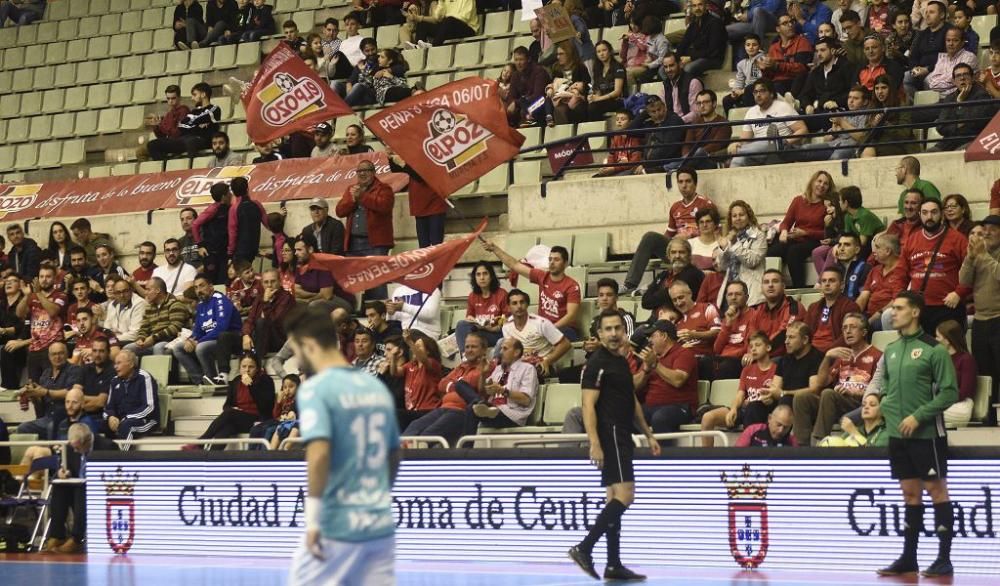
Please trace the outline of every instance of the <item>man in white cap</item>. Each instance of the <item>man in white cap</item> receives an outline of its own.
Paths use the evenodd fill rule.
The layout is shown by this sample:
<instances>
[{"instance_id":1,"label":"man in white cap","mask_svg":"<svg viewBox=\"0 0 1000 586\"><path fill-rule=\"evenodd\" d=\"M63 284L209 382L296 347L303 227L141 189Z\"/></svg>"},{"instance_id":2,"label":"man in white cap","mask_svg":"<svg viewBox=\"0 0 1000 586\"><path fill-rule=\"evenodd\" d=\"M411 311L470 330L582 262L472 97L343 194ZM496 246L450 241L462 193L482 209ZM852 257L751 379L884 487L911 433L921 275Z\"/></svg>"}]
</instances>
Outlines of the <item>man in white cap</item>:
<instances>
[{"instance_id":1,"label":"man in white cap","mask_svg":"<svg viewBox=\"0 0 1000 586\"><path fill-rule=\"evenodd\" d=\"M316 125L314 131L314 139L315 145L311 153L311 158L329 157L334 156L339 154L339 149L333 144L332 140L333 128L331 124L323 122Z\"/></svg>"},{"instance_id":2,"label":"man in white cap","mask_svg":"<svg viewBox=\"0 0 1000 586\"><path fill-rule=\"evenodd\" d=\"M317 246L315 252L342 254L344 247L344 225L340 220L329 216L329 207L327 201L321 198L313 198L309 203L310 216L313 222L303 228L302 235L309 234L316 238Z\"/></svg>"}]
</instances>

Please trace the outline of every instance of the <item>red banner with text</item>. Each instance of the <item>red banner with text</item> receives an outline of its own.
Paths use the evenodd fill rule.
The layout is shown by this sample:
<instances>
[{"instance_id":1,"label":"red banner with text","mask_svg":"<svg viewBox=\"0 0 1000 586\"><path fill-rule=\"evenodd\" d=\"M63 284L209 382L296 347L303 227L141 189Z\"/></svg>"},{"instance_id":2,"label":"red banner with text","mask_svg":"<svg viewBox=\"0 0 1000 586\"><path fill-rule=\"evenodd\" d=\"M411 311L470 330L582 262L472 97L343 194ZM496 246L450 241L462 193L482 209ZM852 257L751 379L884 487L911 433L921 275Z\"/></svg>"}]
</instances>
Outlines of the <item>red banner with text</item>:
<instances>
[{"instance_id":1,"label":"red banner with text","mask_svg":"<svg viewBox=\"0 0 1000 586\"><path fill-rule=\"evenodd\" d=\"M430 247L418 249L391 256L347 257L323 253L314 254L309 266L329 270L341 287L349 293L358 293L391 282L398 282L421 292L430 294L440 285L476 238L480 236L488 222L484 218L474 233Z\"/></svg>"},{"instance_id":2,"label":"red banner with text","mask_svg":"<svg viewBox=\"0 0 1000 586\"><path fill-rule=\"evenodd\" d=\"M505 111L497 93L497 82L476 77L469 77L406 99L365 119L365 124L379 139L403 158L438 195L446 197L516 156L525 138L508 125Z\"/></svg>"},{"instance_id":3,"label":"red banner with text","mask_svg":"<svg viewBox=\"0 0 1000 586\"><path fill-rule=\"evenodd\" d=\"M371 160L375 165L378 178L398 192L406 187L409 178L403 173L390 173L385 154L378 152L316 159L289 159L261 164L208 169L196 169L161 173L28 184L0 185L0 219L6 221L45 217L92 217L97 215L141 212L163 208L206 205L211 203L210 188L214 183L227 182L236 176L246 176L250 182L251 198L264 203L309 198L339 198L348 187L356 182L355 169L361 160Z\"/></svg>"},{"instance_id":4,"label":"red banner with text","mask_svg":"<svg viewBox=\"0 0 1000 586\"><path fill-rule=\"evenodd\" d=\"M1000 112L998 112L978 136L966 146L964 157L965 162L975 161L994 160L1000 159Z\"/></svg>"},{"instance_id":5,"label":"red banner with text","mask_svg":"<svg viewBox=\"0 0 1000 586\"><path fill-rule=\"evenodd\" d=\"M253 80L244 90L241 97L246 113L248 135L254 143L264 143L290 134L294 132L309 129L316 124L353 113L351 107L290 48L284 43L279 43L264 60Z\"/></svg>"}]
</instances>

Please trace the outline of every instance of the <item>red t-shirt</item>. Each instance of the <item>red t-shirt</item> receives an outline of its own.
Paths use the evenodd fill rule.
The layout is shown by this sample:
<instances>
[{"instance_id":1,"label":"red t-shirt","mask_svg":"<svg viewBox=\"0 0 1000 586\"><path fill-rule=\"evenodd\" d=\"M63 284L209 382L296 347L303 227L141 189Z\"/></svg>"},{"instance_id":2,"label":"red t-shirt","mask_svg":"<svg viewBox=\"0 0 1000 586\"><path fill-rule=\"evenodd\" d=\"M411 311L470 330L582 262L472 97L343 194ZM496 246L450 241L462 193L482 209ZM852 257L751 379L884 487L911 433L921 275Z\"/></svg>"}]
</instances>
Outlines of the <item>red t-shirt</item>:
<instances>
[{"instance_id":1,"label":"red t-shirt","mask_svg":"<svg viewBox=\"0 0 1000 586\"><path fill-rule=\"evenodd\" d=\"M920 291L928 269L927 266L940 239L944 239L934 259L924 295L927 306L941 306L945 297L953 291L958 291L960 295L965 296L972 292L970 288L959 285L958 277L960 268L968 251L968 238L956 229L945 229L930 238L924 229L915 229L908 237L901 252L899 262L894 270L909 290Z\"/></svg>"},{"instance_id":2,"label":"red t-shirt","mask_svg":"<svg viewBox=\"0 0 1000 586\"><path fill-rule=\"evenodd\" d=\"M73 356L77 356L81 354L85 351L89 351L92 346L94 340L99 338L107 340L108 345L116 347L121 345L115 335L109 330L99 327L93 326L89 335L80 335L76 336L73 348ZM93 362L92 356L88 353L83 362L85 364L89 364Z\"/></svg>"},{"instance_id":3,"label":"red t-shirt","mask_svg":"<svg viewBox=\"0 0 1000 586\"><path fill-rule=\"evenodd\" d=\"M825 203L821 200L811 204L803 196L799 195L793 199L780 226L780 230L790 230L794 227L804 230L807 238L819 240L823 239L825 235L825 228L824 221L826 210Z\"/></svg>"},{"instance_id":4,"label":"red t-shirt","mask_svg":"<svg viewBox=\"0 0 1000 586\"><path fill-rule=\"evenodd\" d=\"M235 398L235 408L246 413L258 416L260 415L256 404L248 386L241 381L238 381Z\"/></svg>"},{"instance_id":5,"label":"red t-shirt","mask_svg":"<svg viewBox=\"0 0 1000 586\"><path fill-rule=\"evenodd\" d=\"M687 404L693 414L697 407L698 367L695 353L679 344L674 344L658 362L665 367L674 370L681 370L689 373L688 379L681 388L674 387L654 372L650 374L646 386L645 405L651 407L673 404Z\"/></svg>"},{"instance_id":6,"label":"red t-shirt","mask_svg":"<svg viewBox=\"0 0 1000 586\"><path fill-rule=\"evenodd\" d=\"M740 378L739 390L745 392L745 397L744 402L751 402L760 401L762 396L769 392L772 380L776 372L776 363L772 362L766 370L762 369L756 362L754 362L743 368Z\"/></svg>"},{"instance_id":7,"label":"red t-shirt","mask_svg":"<svg viewBox=\"0 0 1000 586\"><path fill-rule=\"evenodd\" d=\"M67 298L65 294L54 290L48 294L50 301L59 306L61 312L55 317L51 317L47 311L43 308L35 293L31 294L29 302L29 312L31 339L28 351L37 351L45 349L54 342L64 340L63 328L64 324L62 312L67 306Z\"/></svg>"},{"instance_id":8,"label":"red t-shirt","mask_svg":"<svg viewBox=\"0 0 1000 586\"><path fill-rule=\"evenodd\" d=\"M805 312L797 302L790 297L786 296L779 305L772 309L768 305L766 301L760 303L753 308L750 328L747 336L761 330L773 341L786 329L788 324L796 320L804 319ZM785 356L786 350L784 343L772 344L771 357ZM797 312L793 314L792 309L793 302L798 308Z\"/></svg>"},{"instance_id":9,"label":"red t-shirt","mask_svg":"<svg viewBox=\"0 0 1000 586\"><path fill-rule=\"evenodd\" d=\"M834 342L840 334L834 334L832 324L832 320L828 317L826 320L820 319L817 327L813 334L812 345L819 350L824 353L833 347ZM823 303L822 300L817 303Z\"/></svg>"},{"instance_id":10,"label":"red t-shirt","mask_svg":"<svg viewBox=\"0 0 1000 586\"><path fill-rule=\"evenodd\" d=\"M836 385L842 386L851 394L859 397L863 395L876 369L877 364L883 353L873 346L869 345L861 352L857 354L850 360L837 359L831 369L831 377Z\"/></svg>"},{"instance_id":11,"label":"red t-shirt","mask_svg":"<svg viewBox=\"0 0 1000 586\"><path fill-rule=\"evenodd\" d=\"M234 304L240 309L249 309L253 304L257 297L263 294L263 288L261 278L257 275L253 282L248 285L240 278L235 279L227 288L227 295Z\"/></svg>"},{"instance_id":12,"label":"red t-shirt","mask_svg":"<svg viewBox=\"0 0 1000 586\"><path fill-rule=\"evenodd\" d=\"M474 292L469 294L467 302L467 311L466 315L469 320L480 322L492 321L496 318L506 316L509 312L507 297L507 292L501 288L498 289L485 298Z\"/></svg>"},{"instance_id":13,"label":"red t-shirt","mask_svg":"<svg viewBox=\"0 0 1000 586\"><path fill-rule=\"evenodd\" d=\"M158 267L154 264L147 269L141 267L137 268L132 272L132 276L135 281L142 282L148 281L152 277L153 271Z\"/></svg>"},{"instance_id":14,"label":"red t-shirt","mask_svg":"<svg viewBox=\"0 0 1000 586\"><path fill-rule=\"evenodd\" d=\"M438 385L442 375L442 367L440 363L432 358L427 358L427 367L416 361L410 361L403 365L404 379L404 394L406 411L427 411L435 409L441 405L441 395L438 391Z\"/></svg>"},{"instance_id":15,"label":"red t-shirt","mask_svg":"<svg viewBox=\"0 0 1000 586\"><path fill-rule=\"evenodd\" d=\"M538 315L545 318L554 323L566 315L568 303L581 303L581 293L579 284L569 276L564 275L562 279L557 282L553 281L550 273L541 269L532 269L530 273L530 281L539 286L539 300Z\"/></svg>"},{"instance_id":16,"label":"red t-shirt","mask_svg":"<svg viewBox=\"0 0 1000 586\"><path fill-rule=\"evenodd\" d=\"M907 220L904 218L898 218L890 223L887 229L887 233L894 234L899 238L900 247L902 247L913 230L919 226L918 224Z\"/></svg>"},{"instance_id":17,"label":"red t-shirt","mask_svg":"<svg viewBox=\"0 0 1000 586\"><path fill-rule=\"evenodd\" d=\"M82 308L89 308L93 309L94 302L89 301L84 305L80 306L79 302L75 302L69 305L68 309L66 313L66 322L75 327L77 319L76 318L78 309Z\"/></svg>"},{"instance_id":18,"label":"red t-shirt","mask_svg":"<svg viewBox=\"0 0 1000 586\"><path fill-rule=\"evenodd\" d=\"M717 310L713 304L707 303L695 303L676 325L678 331L686 329L701 332L707 332L713 329L721 329L721 324ZM697 355L707 355L713 353L714 339L702 339L695 343L689 343L684 346L689 348Z\"/></svg>"},{"instance_id":19,"label":"red t-shirt","mask_svg":"<svg viewBox=\"0 0 1000 586\"><path fill-rule=\"evenodd\" d=\"M903 284L899 282L898 275L894 271L887 274L883 274L883 266L879 265L873 267L869 272L862 290L871 292L866 308L866 313L870 315L881 310L888 305L903 288Z\"/></svg>"},{"instance_id":20,"label":"red t-shirt","mask_svg":"<svg viewBox=\"0 0 1000 586\"><path fill-rule=\"evenodd\" d=\"M476 388L479 384L480 372L476 365L463 362L458 366L450 371L438 384L438 390L443 396L440 407L444 409L464 411L467 406L466 402L454 388L454 384L461 380Z\"/></svg>"},{"instance_id":21,"label":"red t-shirt","mask_svg":"<svg viewBox=\"0 0 1000 586\"><path fill-rule=\"evenodd\" d=\"M672 204L669 213L668 226L665 234L671 237L677 235L694 238L700 234L695 217L698 211L715 206L709 198L696 194L692 201L687 203L682 199Z\"/></svg>"},{"instance_id":22,"label":"red t-shirt","mask_svg":"<svg viewBox=\"0 0 1000 586\"><path fill-rule=\"evenodd\" d=\"M754 312L746 307L731 324L723 323L721 330L714 343L714 354L724 357L741 358L746 352L746 347Z\"/></svg>"}]
</instances>

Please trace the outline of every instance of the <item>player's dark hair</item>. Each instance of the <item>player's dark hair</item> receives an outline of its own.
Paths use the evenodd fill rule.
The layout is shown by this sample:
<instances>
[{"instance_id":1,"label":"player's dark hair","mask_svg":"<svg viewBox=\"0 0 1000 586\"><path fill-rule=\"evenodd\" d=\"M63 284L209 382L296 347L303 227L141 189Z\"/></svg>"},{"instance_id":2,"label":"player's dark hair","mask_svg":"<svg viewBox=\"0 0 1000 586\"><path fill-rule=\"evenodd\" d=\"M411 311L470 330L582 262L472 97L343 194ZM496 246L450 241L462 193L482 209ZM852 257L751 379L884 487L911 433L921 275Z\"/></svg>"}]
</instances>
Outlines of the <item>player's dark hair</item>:
<instances>
[{"instance_id":1,"label":"player's dark hair","mask_svg":"<svg viewBox=\"0 0 1000 586\"><path fill-rule=\"evenodd\" d=\"M366 302L364 306L365 310L369 309L373 309L380 315L384 315L387 309L384 302L377 300Z\"/></svg>"},{"instance_id":2,"label":"player's dark hair","mask_svg":"<svg viewBox=\"0 0 1000 586\"><path fill-rule=\"evenodd\" d=\"M812 329L809 325L802 321L797 320L793 321L786 326L786 330L791 329L796 329L801 337L808 338L811 343L813 335Z\"/></svg>"},{"instance_id":3,"label":"player's dark hair","mask_svg":"<svg viewBox=\"0 0 1000 586\"><path fill-rule=\"evenodd\" d=\"M490 345L485 335L480 331L470 331L466 336L466 341L472 337L479 339L483 346L484 350L488 350Z\"/></svg>"},{"instance_id":4,"label":"player's dark hair","mask_svg":"<svg viewBox=\"0 0 1000 586\"><path fill-rule=\"evenodd\" d=\"M599 315L599 321L598 323L599 327L603 327L604 320L607 318L617 318L621 322L623 326L625 325L623 316L616 310L612 309L603 309Z\"/></svg>"},{"instance_id":5,"label":"player's dark hair","mask_svg":"<svg viewBox=\"0 0 1000 586\"><path fill-rule=\"evenodd\" d=\"M339 348L339 338L337 329L333 327L328 313L318 308L307 307L295 307L285 319L285 329L289 336L301 340L306 338L311 339L324 350Z\"/></svg>"},{"instance_id":6,"label":"player's dark hair","mask_svg":"<svg viewBox=\"0 0 1000 586\"><path fill-rule=\"evenodd\" d=\"M905 300L910 307L922 312L925 306L925 301L924 297L920 292L907 290L899 293L895 298Z\"/></svg>"},{"instance_id":7,"label":"player's dark hair","mask_svg":"<svg viewBox=\"0 0 1000 586\"><path fill-rule=\"evenodd\" d=\"M93 317L93 312L90 307L81 307L76 310L76 315L83 314L85 314L91 317Z\"/></svg>"},{"instance_id":8,"label":"player's dark hair","mask_svg":"<svg viewBox=\"0 0 1000 586\"><path fill-rule=\"evenodd\" d=\"M500 283L494 267L489 263L485 261L478 261L473 267L470 273L470 282L472 292L480 295L483 293L482 289L478 284L476 278L476 273L481 266L489 273L490 279L487 292L491 294L500 288Z\"/></svg>"},{"instance_id":9,"label":"player's dark hair","mask_svg":"<svg viewBox=\"0 0 1000 586\"><path fill-rule=\"evenodd\" d=\"M740 286L745 296L748 296L748 287L746 283L742 281L738 280L733 280L726 285L726 291L731 286L736 285Z\"/></svg>"},{"instance_id":10,"label":"player's dark hair","mask_svg":"<svg viewBox=\"0 0 1000 586\"><path fill-rule=\"evenodd\" d=\"M524 298L526 304L530 305L531 301L529 294L522 290L518 289L513 289L508 292L508 302L512 301L515 296L519 296Z\"/></svg>"},{"instance_id":11,"label":"player's dark hair","mask_svg":"<svg viewBox=\"0 0 1000 586\"><path fill-rule=\"evenodd\" d=\"M282 380L283 382L287 380L292 381L298 388L301 384L301 379L298 374L291 373L293 374L287 374Z\"/></svg>"},{"instance_id":12,"label":"player's dark hair","mask_svg":"<svg viewBox=\"0 0 1000 586\"><path fill-rule=\"evenodd\" d=\"M552 247L549 252L559 254L563 261L564 262L568 263L570 258L569 251L565 247L556 245Z\"/></svg>"},{"instance_id":13,"label":"player's dark hair","mask_svg":"<svg viewBox=\"0 0 1000 586\"><path fill-rule=\"evenodd\" d=\"M845 277L845 271L839 266L834 265L826 268L822 271L823 273L830 272L837 274L840 280L843 281Z\"/></svg>"},{"instance_id":14,"label":"player's dark hair","mask_svg":"<svg viewBox=\"0 0 1000 586\"><path fill-rule=\"evenodd\" d=\"M619 284L614 278L605 277L598 280L597 285L598 292L602 288L610 288L616 296L619 294Z\"/></svg>"},{"instance_id":15,"label":"player's dark hair","mask_svg":"<svg viewBox=\"0 0 1000 586\"><path fill-rule=\"evenodd\" d=\"M757 339L763 341L765 345L769 347L772 346L772 342L765 332L759 330L751 334L748 338L748 342Z\"/></svg>"}]
</instances>

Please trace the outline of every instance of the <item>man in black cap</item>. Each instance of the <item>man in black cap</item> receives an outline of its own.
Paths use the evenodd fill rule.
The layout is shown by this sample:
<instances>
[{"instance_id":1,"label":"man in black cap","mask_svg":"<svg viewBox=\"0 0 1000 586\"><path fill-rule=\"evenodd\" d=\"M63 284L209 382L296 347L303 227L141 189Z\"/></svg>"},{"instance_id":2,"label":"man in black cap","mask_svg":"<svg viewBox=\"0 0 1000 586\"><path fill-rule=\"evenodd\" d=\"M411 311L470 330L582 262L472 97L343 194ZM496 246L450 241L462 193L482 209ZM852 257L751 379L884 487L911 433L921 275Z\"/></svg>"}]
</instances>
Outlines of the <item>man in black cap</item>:
<instances>
[{"instance_id":1,"label":"man in black cap","mask_svg":"<svg viewBox=\"0 0 1000 586\"><path fill-rule=\"evenodd\" d=\"M316 125L314 129L314 139L315 145L311 152L311 158L330 157L338 154L339 150L332 142L333 127L328 123L324 122Z\"/></svg>"},{"instance_id":2,"label":"man in black cap","mask_svg":"<svg viewBox=\"0 0 1000 586\"><path fill-rule=\"evenodd\" d=\"M622 355L622 346L629 343L624 335L625 323L620 313L607 308L600 315L598 333L602 346L592 353L583 370L581 380L584 421L590 447L590 459L601 471L602 485L606 487L607 504L598 516L585 538L568 552L570 558L586 573L595 579L601 579L594 568L592 550L602 535L606 537L607 557L604 579L638 581L646 578L623 566L620 557L620 534L622 517L635 498L632 431L634 423L639 427L649 443L652 455L659 456L662 451L644 417L641 406L635 394L635 384L628 362Z\"/></svg>"},{"instance_id":3,"label":"man in black cap","mask_svg":"<svg viewBox=\"0 0 1000 586\"><path fill-rule=\"evenodd\" d=\"M961 285L972 287L975 304L975 313L972 328L972 352L981 375L992 376L993 385L991 405L1000 402L1000 215L990 215L980 222L981 235L977 235L975 230L970 234L968 252L959 271L959 281ZM989 409L986 423L997 425L996 409Z\"/></svg>"},{"instance_id":4,"label":"man in black cap","mask_svg":"<svg viewBox=\"0 0 1000 586\"><path fill-rule=\"evenodd\" d=\"M309 203L309 209L312 223L303 228L300 238L305 234L309 234L315 238L317 245L315 252L338 254L343 254L345 239L344 225L340 220L329 216L329 209L328 202L321 198L313 198Z\"/></svg>"}]
</instances>

